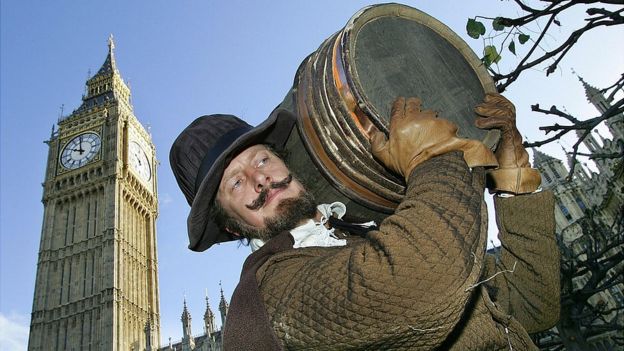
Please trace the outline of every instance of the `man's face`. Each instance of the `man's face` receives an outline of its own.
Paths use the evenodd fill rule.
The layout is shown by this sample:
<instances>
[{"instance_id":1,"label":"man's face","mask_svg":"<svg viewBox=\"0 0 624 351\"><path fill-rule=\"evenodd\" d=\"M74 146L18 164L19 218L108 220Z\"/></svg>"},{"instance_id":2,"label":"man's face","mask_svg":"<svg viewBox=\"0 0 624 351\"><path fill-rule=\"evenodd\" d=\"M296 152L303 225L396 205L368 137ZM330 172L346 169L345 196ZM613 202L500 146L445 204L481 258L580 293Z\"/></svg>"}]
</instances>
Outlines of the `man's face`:
<instances>
[{"instance_id":1,"label":"man's face","mask_svg":"<svg viewBox=\"0 0 624 351\"><path fill-rule=\"evenodd\" d=\"M305 191L301 183L291 176L287 167L282 160L263 145L254 145L244 150L233 159L225 170L216 196L216 200L230 217L252 227L259 229L265 229L268 222L280 217L284 209L280 204L287 203L293 199L300 197Z\"/></svg>"}]
</instances>

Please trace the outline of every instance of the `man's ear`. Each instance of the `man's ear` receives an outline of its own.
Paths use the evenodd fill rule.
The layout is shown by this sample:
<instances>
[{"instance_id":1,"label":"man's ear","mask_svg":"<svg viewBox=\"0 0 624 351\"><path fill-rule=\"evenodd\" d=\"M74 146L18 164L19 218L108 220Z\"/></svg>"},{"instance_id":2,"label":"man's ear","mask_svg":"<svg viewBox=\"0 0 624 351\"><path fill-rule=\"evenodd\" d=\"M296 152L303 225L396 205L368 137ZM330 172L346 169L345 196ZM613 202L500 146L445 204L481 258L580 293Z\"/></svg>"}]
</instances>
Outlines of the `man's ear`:
<instances>
[{"instance_id":1,"label":"man's ear","mask_svg":"<svg viewBox=\"0 0 624 351\"><path fill-rule=\"evenodd\" d=\"M241 235L239 233L235 232L229 228L228 229L226 226L225 231L232 235L236 237L240 237Z\"/></svg>"}]
</instances>

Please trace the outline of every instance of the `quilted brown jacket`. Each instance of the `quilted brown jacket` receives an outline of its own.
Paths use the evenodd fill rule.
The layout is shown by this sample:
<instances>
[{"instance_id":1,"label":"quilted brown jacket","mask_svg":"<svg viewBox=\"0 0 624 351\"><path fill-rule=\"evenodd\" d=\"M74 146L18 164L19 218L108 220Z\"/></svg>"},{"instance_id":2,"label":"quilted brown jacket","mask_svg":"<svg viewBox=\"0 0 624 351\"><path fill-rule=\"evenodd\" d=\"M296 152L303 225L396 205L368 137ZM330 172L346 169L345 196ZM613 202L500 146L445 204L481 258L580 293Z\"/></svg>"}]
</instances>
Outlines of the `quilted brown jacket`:
<instances>
[{"instance_id":1,"label":"quilted brown jacket","mask_svg":"<svg viewBox=\"0 0 624 351\"><path fill-rule=\"evenodd\" d=\"M249 257L243 269L241 281L234 294L224 333L225 350L270 350L274 349L301 350L476 350L536 350L527 333L547 329L557 321L559 308L558 252L554 237L553 200L549 192L495 200L502 250L497 257L486 255L487 213L483 200L484 172L482 168L468 169L460 154L454 153L431 159L415 169L410 178L405 198L393 215L385 219L378 230L369 233L365 239L350 239L346 247L292 249L292 238L285 232ZM246 344L241 334L249 337Z\"/></svg>"}]
</instances>

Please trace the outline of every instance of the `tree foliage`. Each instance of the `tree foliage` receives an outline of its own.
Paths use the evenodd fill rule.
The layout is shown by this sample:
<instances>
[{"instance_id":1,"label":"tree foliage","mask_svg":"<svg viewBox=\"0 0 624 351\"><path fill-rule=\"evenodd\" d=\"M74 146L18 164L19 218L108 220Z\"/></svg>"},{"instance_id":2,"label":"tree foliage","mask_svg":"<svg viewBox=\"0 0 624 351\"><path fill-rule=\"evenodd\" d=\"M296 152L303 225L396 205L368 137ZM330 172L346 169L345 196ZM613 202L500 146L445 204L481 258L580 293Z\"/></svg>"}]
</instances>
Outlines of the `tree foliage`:
<instances>
[{"instance_id":1,"label":"tree foliage","mask_svg":"<svg viewBox=\"0 0 624 351\"><path fill-rule=\"evenodd\" d=\"M529 70L543 69L547 77L557 70L561 62L566 59L574 46L585 38L588 33L599 28L618 26L624 24L624 0L553 0L533 1L538 4L533 6L522 0L513 0L521 14L516 17L490 17L478 16L468 19L466 28L468 35L475 39L481 38L484 42L484 48L482 60L495 81L499 92L503 92ZM545 109L537 103L531 106L533 111L554 117L554 123L540 127L546 134L546 138L525 145L536 147L558 140L569 132L580 131L580 136L570 152L575 160L580 155L579 146L592 130L602 122L611 118L617 118L624 110L624 99L620 95L616 101L616 93L622 91L624 86L624 72L615 72L612 85L600 89L612 106L598 116L583 119L572 115L555 106ZM585 14L584 24L564 23L562 18L567 14L582 8ZM497 64L505 57L504 52L510 52L517 62L508 70L502 73ZM563 26L570 30L570 34L562 39L557 40L558 32ZM546 50L546 41L556 40L555 48ZM611 157L624 157L623 149ZM536 32L530 25L540 28ZM524 48L520 55L520 47ZM575 171L571 169L570 175Z\"/></svg>"}]
</instances>

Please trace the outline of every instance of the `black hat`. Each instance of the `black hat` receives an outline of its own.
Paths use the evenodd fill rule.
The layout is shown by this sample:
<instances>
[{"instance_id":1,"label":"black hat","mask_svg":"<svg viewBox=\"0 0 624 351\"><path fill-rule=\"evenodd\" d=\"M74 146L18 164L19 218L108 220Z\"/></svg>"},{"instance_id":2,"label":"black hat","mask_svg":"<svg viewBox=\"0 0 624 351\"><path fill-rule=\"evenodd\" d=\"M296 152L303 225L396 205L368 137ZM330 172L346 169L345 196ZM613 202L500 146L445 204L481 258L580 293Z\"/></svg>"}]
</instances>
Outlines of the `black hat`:
<instances>
[{"instance_id":1,"label":"black hat","mask_svg":"<svg viewBox=\"0 0 624 351\"><path fill-rule=\"evenodd\" d=\"M218 114L199 117L183 130L174 142L170 151L170 164L176 179L191 208L187 221L189 241L189 249L196 251L204 251L214 244L235 239L228 233L220 230L209 215L210 209L219 186L224 170L232 159L246 148L258 144L269 144L277 148L284 146L296 121L296 117L287 110L277 109L270 114L269 118L256 127L252 126L235 116Z\"/></svg>"}]
</instances>

